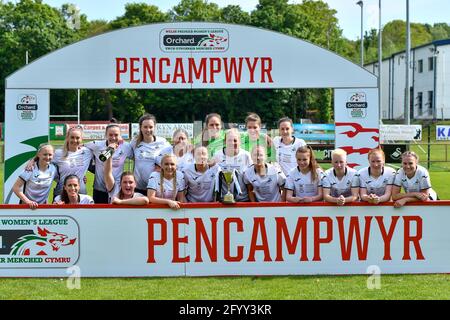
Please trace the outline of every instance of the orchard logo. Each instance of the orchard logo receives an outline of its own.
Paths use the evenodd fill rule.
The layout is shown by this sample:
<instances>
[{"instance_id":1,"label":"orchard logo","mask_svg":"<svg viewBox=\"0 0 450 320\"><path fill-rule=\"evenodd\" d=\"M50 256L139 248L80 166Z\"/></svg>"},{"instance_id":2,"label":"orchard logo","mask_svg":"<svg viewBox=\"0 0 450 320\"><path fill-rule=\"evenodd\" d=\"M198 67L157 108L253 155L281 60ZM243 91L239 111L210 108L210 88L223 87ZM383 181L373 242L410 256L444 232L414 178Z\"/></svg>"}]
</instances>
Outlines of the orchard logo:
<instances>
[{"instance_id":1,"label":"orchard logo","mask_svg":"<svg viewBox=\"0 0 450 320\"><path fill-rule=\"evenodd\" d=\"M32 121L36 119L38 107L36 95L28 94L24 95L20 95L19 98L18 104L16 105L17 115L19 119L19 120Z\"/></svg>"},{"instance_id":2,"label":"orchard logo","mask_svg":"<svg viewBox=\"0 0 450 320\"><path fill-rule=\"evenodd\" d=\"M368 106L366 96L367 95L363 92L359 92L350 95L346 104L347 112L348 110L348 115L352 118L366 118L367 114L367 110Z\"/></svg>"},{"instance_id":3,"label":"orchard logo","mask_svg":"<svg viewBox=\"0 0 450 320\"><path fill-rule=\"evenodd\" d=\"M160 34L160 46L163 52L205 52L211 51L214 52L223 52L228 50L229 35L227 30L218 28L216 29L212 28L208 29L171 29L163 29Z\"/></svg>"},{"instance_id":4,"label":"orchard logo","mask_svg":"<svg viewBox=\"0 0 450 320\"><path fill-rule=\"evenodd\" d=\"M79 228L77 223L72 217L44 217L27 217L23 216L17 217L0 217L0 268L66 268L76 264L79 258Z\"/></svg>"}]
</instances>

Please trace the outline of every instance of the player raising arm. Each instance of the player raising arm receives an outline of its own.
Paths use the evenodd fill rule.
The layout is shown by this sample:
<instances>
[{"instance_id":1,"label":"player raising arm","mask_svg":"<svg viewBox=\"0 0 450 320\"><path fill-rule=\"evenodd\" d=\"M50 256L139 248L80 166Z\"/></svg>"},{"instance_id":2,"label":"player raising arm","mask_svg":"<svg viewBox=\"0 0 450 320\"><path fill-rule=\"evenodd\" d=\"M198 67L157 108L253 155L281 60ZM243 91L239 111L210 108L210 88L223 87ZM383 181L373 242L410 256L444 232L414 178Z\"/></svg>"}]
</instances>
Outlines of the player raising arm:
<instances>
[{"instance_id":1,"label":"player raising arm","mask_svg":"<svg viewBox=\"0 0 450 320\"><path fill-rule=\"evenodd\" d=\"M136 185L136 181L133 173L129 171L126 171L121 174L119 181L116 180L113 175L112 161L112 157L111 157L105 161L104 166L104 173L105 185L108 191L109 197L109 203L113 204L128 205L146 205L149 201L147 197L139 192L135 192ZM111 148L118 149L118 144L110 144Z\"/></svg>"}]
</instances>

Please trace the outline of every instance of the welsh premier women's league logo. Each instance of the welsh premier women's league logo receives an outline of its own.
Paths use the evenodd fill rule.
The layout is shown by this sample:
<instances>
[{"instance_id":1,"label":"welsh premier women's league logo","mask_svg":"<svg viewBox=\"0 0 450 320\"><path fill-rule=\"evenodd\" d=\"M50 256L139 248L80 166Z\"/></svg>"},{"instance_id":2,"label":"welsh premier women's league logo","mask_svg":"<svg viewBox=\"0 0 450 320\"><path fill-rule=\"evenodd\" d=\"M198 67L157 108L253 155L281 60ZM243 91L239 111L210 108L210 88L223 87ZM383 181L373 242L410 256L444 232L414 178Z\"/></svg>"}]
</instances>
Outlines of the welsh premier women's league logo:
<instances>
[{"instance_id":1,"label":"welsh premier women's league logo","mask_svg":"<svg viewBox=\"0 0 450 320\"><path fill-rule=\"evenodd\" d=\"M229 44L229 35L227 30L219 28L217 29L210 28L204 29L184 29L186 28L178 29L171 28L169 29L162 29L160 36L160 46L163 52L191 52L206 51L223 52L228 50Z\"/></svg>"},{"instance_id":2,"label":"welsh premier women's league logo","mask_svg":"<svg viewBox=\"0 0 450 320\"><path fill-rule=\"evenodd\" d=\"M79 257L79 231L77 223L70 217L0 217L0 268L65 268L76 264Z\"/></svg>"}]
</instances>

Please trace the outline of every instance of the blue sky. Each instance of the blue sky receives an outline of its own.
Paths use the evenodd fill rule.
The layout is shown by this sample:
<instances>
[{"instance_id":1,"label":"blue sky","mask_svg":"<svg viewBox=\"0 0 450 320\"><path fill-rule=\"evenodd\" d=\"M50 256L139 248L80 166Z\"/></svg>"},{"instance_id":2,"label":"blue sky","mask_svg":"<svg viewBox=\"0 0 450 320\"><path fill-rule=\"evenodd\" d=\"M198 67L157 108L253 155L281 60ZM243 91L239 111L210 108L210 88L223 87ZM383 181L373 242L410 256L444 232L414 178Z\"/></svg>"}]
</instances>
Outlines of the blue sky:
<instances>
[{"instance_id":1,"label":"blue sky","mask_svg":"<svg viewBox=\"0 0 450 320\"><path fill-rule=\"evenodd\" d=\"M157 6L163 11L167 11L180 2L177 0L150 0L152 1L138 0L44 0L44 2L55 7L59 7L64 3L72 3L78 6L81 12L87 15L89 20L99 19L112 20L116 17L124 14L124 4L131 2L143 2ZM411 22L430 23L443 22L450 23L450 0L410 0L410 16ZM326 0L330 7L336 10L340 25L343 30L345 36L350 39L357 39L360 35L360 7L356 4L357 0ZM399 19L406 20L406 0L382 0L382 23L384 24L395 19ZM364 0L364 29L378 28L378 0ZM259 0L210 0L222 7L231 4L240 5L243 10L249 11L253 10ZM292 3L298 3L302 0L291 0Z\"/></svg>"}]
</instances>

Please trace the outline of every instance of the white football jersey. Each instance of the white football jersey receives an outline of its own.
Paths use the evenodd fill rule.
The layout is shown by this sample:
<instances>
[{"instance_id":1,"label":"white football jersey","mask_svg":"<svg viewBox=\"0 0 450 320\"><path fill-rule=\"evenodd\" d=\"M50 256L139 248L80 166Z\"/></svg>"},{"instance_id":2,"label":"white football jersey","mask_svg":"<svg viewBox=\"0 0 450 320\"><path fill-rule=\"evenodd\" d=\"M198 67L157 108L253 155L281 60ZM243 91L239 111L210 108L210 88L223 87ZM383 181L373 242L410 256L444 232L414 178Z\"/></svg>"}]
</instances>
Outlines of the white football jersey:
<instances>
[{"instance_id":1,"label":"white football jersey","mask_svg":"<svg viewBox=\"0 0 450 320\"><path fill-rule=\"evenodd\" d=\"M132 199L138 198L145 197L145 196L138 192L134 192ZM109 203L113 203L112 202L113 197L119 198L120 200L119 194L120 188L115 195L114 193L114 196L112 196L110 195L109 199Z\"/></svg>"},{"instance_id":2,"label":"white football jersey","mask_svg":"<svg viewBox=\"0 0 450 320\"><path fill-rule=\"evenodd\" d=\"M367 194L374 194L378 196L383 196L386 190L386 186L393 185L395 176L395 171L393 168L385 166L382 171L382 174L377 178L371 176L371 171L370 167L366 167L359 170L358 172L360 183L360 188L367 189Z\"/></svg>"},{"instance_id":3,"label":"white football jersey","mask_svg":"<svg viewBox=\"0 0 450 320\"><path fill-rule=\"evenodd\" d=\"M88 148L93 152L95 159L95 168L94 189L103 192L107 192L106 187L104 180L104 163L99 159L99 155L107 148L106 140L101 140L99 141L92 141L85 145ZM125 162L127 158L133 158L133 151L131 146L128 142L122 141L124 142L120 143L117 149L112 156L112 173L115 181L120 181L120 177L123 172Z\"/></svg>"},{"instance_id":4,"label":"white football jersey","mask_svg":"<svg viewBox=\"0 0 450 320\"><path fill-rule=\"evenodd\" d=\"M267 163L267 172L265 176L261 176L256 173L254 165L247 168L244 173L244 180L245 184L253 186L253 190L256 198L258 202L280 202L281 200L280 188L284 186L286 178L283 172L277 167Z\"/></svg>"},{"instance_id":5,"label":"white football jersey","mask_svg":"<svg viewBox=\"0 0 450 320\"><path fill-rule=\"evenodd\" d=\"M335 169L331 168L325 171L324 176L322 180L322 187L325 189L330 189L330 196L334 197L338 197L342 195L345 197L348 197L352 195L351 189L359 187L359 177L356 170L351 168L347 167L345 171L345 174L341 180L338 179L335 174Z\"/></svg>"},{"instance_id":6,"label":"white football jersey","mask_svg":"<svg viewBox=\"0 0 450 320\"><path fill-rule=\"evenodd\" d=\"M243 172L253 163L251 157L250 153L240 148L238 155L230 157L224 154L224 150L222 149L217 152L213 158L219 166L222 171L231 171L236 170L235 175L239 183L239 188L235 189L240 191L235 200L239 202L245 202L249 201L248 194L243 178ZM225 183L222 183L221 191L220 191L223 195L228 191ZM234 190L235 188L235 180L231 185L231 189ZM218 174L217 182L220 179L220 175ZM218 188L216 185L216 189Z\"/></svg>"},{"instance_id":7,"label":"white football jersey","mask_svg":"<svg viewBox=\"0 0 450 320\"><path fill-rule=\"evenodd\" d=\"M293 137L293 142L287 145L282 142L282 137L278 136L273 139L273 143L275 148L276 154L276 160L279 164L283 171L286 176L290 173L291 170L297 167L296 153L297 149L301 147L306 145L306 142L302 139L297 138Z\"/></svg>"},{"instance_id":8,"label":"white football jersey","mask_svg":"<svg viewBox=\"0 0 450 320\"><path fill-rule=\"evenodd\" d=\"M394 185L400 187L404 189L405 193L420 192L423 190L432 189L429 192L431 200L437 200L437 196L431 185L431 181L429 173L427 169L419 165L418 164L415 174L412 178L408 178L404 171L402 167L397 171L394 182Z\"/></svg>"},{"instance_id":9,"label":"white football jersey","mask_svg":"<svg viewBox=\"0 0 450 320\"><path fill-rule=\"evenodd\" d=\"M223 149L217 152L212 159L220 166L222 170L229 170L236 169L240 174L244 172L246 168L253 164L250 153L242 149L241 148L236 156L226 156Z\"/></svg>"},{"instance_id":10,"label":"white football jersey","mask_svg":"<svg viewBox=\"0 0 450 320\"><path fill-rule=\"evenodd\" d=\"M168 154L175 155L177 160L177 170L182 171L187 166L194 163L194 157L192 152L188 152L186 153L181 157L176 156L173 149L173 146L168 146L170 147L166 147L159 152L161 153L157 156L156 163L157 165L161 166L161 162L162 158L165 154Z\"/></svg>"},{"instance_id":11,"label":"white football jersey","mask_svg":"<svg viewBox=\"0 0 450 320\"><path fill-rule=\"evenodd\" d=\"M78 204L94 204L94 201L91 196L84 194L79 194L79 200ZM55 196L54 203L57 203L61 201L61 195Z\"/></svg>"},{"instance_id":12,"label":"white football jersey","mask_svg":"<svg viewBox=\"0 0 450 320\"><path fill-rule=\"evenodd\" d=\"M84 178L88 169L93 156L93 154L91 150L83 146L78 150L74 152L69 151L66 158L63 155L64 150L60 149L55 150L54 158L52 162L58 166L59 172L59 180L54 191L54 195L60 195L62 192L64 180L67 176L71 175L75 175L79 178L80 182L80 194L87 194L86 187L84 182Z\"/></svg>"},{"instance_id":13,"label":"white football jersey","mask_svg":"<svg viewBox=\"0 0 450 320\"><path fill-rule=\"evenodd\" d=\"M53 163L49 164L48 168L44 171L39 170L37 162L33 167L33 171L23 171L19 176L24 182L24 190L23 192L27 198L39 204L46 204L51 187L54 180L57 179L58 171L57 173L57 168Z\"/></svg>"},{"instance_id":14,"label":"white football jersey","mask_svg":"<svg viewBox=\"0 0 450 320\"><path fill-rule=\"evenodd\" d=\"M185 166L183 171L186 188L186 198L188 202L214 202L215 179L219 169L218 165L209 168L203 173L196 170L195 164L190 164Z\"/></svg>"},{"instance_id":15,"label":"white football jersey","mask_svg":"<svg viewBox=\"0 0 450 320\"><path fill-rule=\"evenodd\" d=\"M160 154L161 150L165 148L170 146L166 139L162 137L156 137L155 141L150 143L140 142L138 146L136 146L136 140L134 140L130 143L133 149L134 157L134 174L136 181L136 188L138 189L145 190L147 186L150 175L155 171L155 166L157 160L157 156Z\"/></svg>"},{"instance_id":16,"label":"white football jersey","mask_svg":"<svg viewBox=\"0 0 450 320\"><path fill-rule=\"evenodd\" d=\"M174 201L178 192L182 192L185 190L185 186L184 177L182 172L176 171L176 180L175 189L174 191L173 178L169 180L163 178L163 193L161 193L161 182L160 177L161 177L159 172L153 172L150 176L148 182L147 189L155 190L156 192L155 196L159 198L169 199Z\"/></svg>"},{"instance_id":17,"label":"white football jersey","mask_svg":"<svg viewBox=\"0 0 450 320\"><path fill-rule=\"evenodd\" d=\"M319 188L322 187L322 180L324 173L319 167L317 170L317 179L314 181L312 181L311 172L304 174L296 167L292 169L287 177L286 182L285 189L292 190L295 197L313 197L318 195Z\"/></svg>"}]
</instances>

